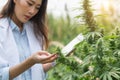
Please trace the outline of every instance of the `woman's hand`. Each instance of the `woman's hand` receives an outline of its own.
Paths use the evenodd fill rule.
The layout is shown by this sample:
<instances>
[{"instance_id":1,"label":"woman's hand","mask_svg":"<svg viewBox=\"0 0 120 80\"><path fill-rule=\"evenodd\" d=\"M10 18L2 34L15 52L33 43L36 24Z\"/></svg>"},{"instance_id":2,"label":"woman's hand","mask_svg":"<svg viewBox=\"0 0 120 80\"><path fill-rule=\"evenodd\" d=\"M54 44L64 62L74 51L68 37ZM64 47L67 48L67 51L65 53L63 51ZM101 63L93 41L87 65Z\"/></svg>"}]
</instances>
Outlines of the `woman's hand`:
<instances>
[{"instance_id":1,"label":"woman's hand","mask_svg":"<svg viewBox=\"0 0 120 80\"><path fill-rule=\"evenodd\" d=\"M51 54L45 51L39 51L35 53L28 58L26 60L19 64L14 66L10 67L9 74L10 72L10 78L9 76L10 80L11 80L19 75L28 69L32 66L37 63L42 63L43 64L53 62L57 57L57 55L55 54Z\"/></svg>"},{"instance_id":2,"label":"woman's hand","mask_svg":"<svg viewBox=\"0 0 120 80\"><path fill-rule=\"evenodd\" d=\"M35 53L30 57L34 63L42 63L43 64L52 62L57 58L57 54L51 54L45 51L39 51Z\"/></svg>"}]
</instances>

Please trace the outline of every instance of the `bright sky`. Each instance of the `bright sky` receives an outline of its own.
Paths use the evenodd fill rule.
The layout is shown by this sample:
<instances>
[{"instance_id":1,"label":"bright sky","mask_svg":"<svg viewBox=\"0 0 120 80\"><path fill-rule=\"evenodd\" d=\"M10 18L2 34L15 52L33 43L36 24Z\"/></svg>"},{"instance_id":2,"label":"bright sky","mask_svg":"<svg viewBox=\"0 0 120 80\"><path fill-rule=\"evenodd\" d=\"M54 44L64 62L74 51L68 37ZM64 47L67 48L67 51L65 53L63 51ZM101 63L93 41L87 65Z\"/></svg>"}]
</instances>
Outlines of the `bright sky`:
<instances>
[{"instance_id":1,"label":"bright sky","mask_svg":"<svg viewBox=\"0 0 120 80\"><path fill-rule=\"evenodd\" d=\"M72 16L75 12L74 13L75 10L73 9L76 9L79 5L78 4L80 0L48 0L48 12L51 12L55 14L56 15L63 15L61 14L65 15L65 5L66 3L69 10L69 12Z\"/></svg>"},{"instance_id":2,"label":"bright sky","mask_svg":"<svg viewBox=\"0 0 120 80\"><path fill-rule=\"evenodd\" d=\"M0 0L0 10L2 7L6 2L6 0Z\"/></svg>"},{"instance_id":3,"label":"bright sky","mask_svg":"<svg viewBox=\"0 0 120 80\"><path fill-rule=\"evenodd\" d=\"M73 13L73 9L77 6L75 5L78 4L79 0L48 0L48 13L52 12L55 16L65 15L64 7L66 7L63 5L67 4L68 7L71 15L75 14ZM2 7L6 2L8 0L0 0L0 11Z\"/></svg>"},{"instance_id":4,"label":"bright sky","mask_svg":"<svg viewBox=\"0 0 120 80\"><path fill-rule=\"evenodd\" d=\"M65 15L65 11L64 10L65 4L67 4L69 10L69 14L73 17L75 17L76 14L80 14L77 12L75 12L77 11L73 9L79 8L79 2L82 0L48 0L48 11L47 9L48 13L52 12L55 16ZM94 8L97 8L101 6L99 5L103 4L104 7L107 8L108 6L108 2L112 1L111 2L115 0L91 0L93 1ZM0 0L0 9L1 9L3 5L4 5L7 0ZM116 1L120 1L120 0L116 0Z\"/></svg>"}]
</instances>

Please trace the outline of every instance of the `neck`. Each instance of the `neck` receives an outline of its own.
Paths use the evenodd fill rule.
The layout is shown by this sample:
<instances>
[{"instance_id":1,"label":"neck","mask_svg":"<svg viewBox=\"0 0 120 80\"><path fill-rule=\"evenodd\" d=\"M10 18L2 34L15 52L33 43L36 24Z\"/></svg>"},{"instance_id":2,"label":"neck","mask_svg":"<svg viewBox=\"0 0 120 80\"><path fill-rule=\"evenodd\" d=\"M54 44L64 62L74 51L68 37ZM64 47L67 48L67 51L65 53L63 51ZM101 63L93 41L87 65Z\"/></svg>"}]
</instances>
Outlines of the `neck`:
<instances>
[{"instance_id":1,"label":"neck","mask_svg":"<svg viewBox=\"0 0 120 80\"><path fill-rule=\"evenodd\" d=\"M23 23L20 21L18 19L14 14L12 17L12 19L17 26L19 27L20 31L24 30L23 29Z\"/></svg>"}]
</instances>

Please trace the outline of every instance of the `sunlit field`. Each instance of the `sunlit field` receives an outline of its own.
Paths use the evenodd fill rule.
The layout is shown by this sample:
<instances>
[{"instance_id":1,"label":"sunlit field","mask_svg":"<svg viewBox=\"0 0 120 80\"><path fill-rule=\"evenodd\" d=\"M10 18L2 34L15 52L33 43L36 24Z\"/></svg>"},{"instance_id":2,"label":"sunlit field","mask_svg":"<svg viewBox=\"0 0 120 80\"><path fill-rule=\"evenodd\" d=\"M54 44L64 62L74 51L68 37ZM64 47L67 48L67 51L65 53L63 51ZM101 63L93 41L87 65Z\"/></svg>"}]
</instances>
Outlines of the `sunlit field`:
<instances>
[{"instance_id":1,"label":"sunlit field","mask_svg":"<svg viewBox=\"0 0 120 80\"><path fill-rule=\"evenodd\" d=\"M47 21L49 32L49 42L50 40L49 46L47 50L51 53L55 53L59 55L59 57L56 61L57 65L50 70L47 75L47 80L120 80L120 0L48 0L47 18L48 23ZM84 36L84 40L73 47L75 48L74 49L69 56L65 57L61 51L62 49L63 48L80 33ZM5 4L4 0L0 0L0 8L2 8L3 4Z\"/></svg>"}]
</instances>

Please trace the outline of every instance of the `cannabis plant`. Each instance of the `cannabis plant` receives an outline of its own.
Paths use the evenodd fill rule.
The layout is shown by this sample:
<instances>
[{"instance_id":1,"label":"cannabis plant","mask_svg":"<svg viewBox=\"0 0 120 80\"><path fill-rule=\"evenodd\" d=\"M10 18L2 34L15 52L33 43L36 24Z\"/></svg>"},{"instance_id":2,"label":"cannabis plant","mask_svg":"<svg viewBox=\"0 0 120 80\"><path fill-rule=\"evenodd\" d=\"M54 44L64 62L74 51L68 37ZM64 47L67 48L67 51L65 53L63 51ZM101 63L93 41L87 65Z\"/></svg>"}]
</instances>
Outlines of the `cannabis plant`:
<instances>
[{"instance_id":1,"label":"cannabis plant","mask_svg":"<svg viewBox=\"0 0 120 80\"><path fill-rule=\"evenodd\" d=\"M83 14L78 15L77 18L81 18L82 17L83 22L86 27L85 31L87 32L85 33L84 34L84 40L75 46L75 49L71 55L66 57L61 53L61 49L59 48L55 48L54 52L58 54L59 56L59 57L56 62L57 63L50 73L51 76L48 76L48 80L120 80L120 42L120 32L119 28L117 29L112 33L108 35L106 35L104 34L104 30L101 30L95 20L94 17L93 11L91 7L92 6L90 0L82 0L82 6Z\"/></svg>"}]
</instances>

